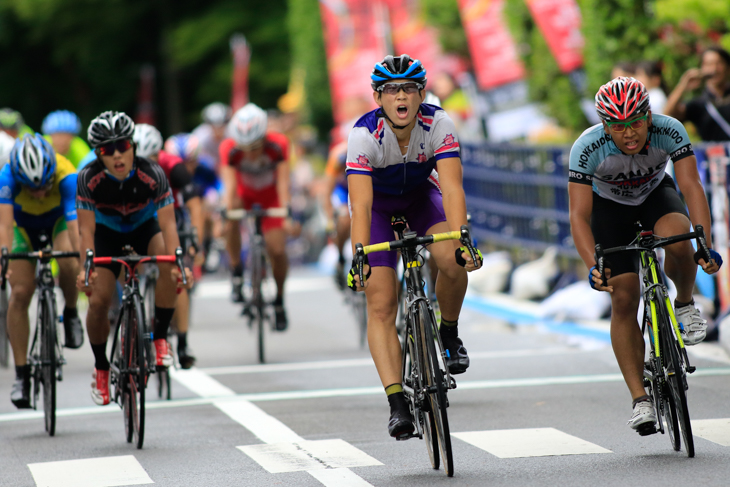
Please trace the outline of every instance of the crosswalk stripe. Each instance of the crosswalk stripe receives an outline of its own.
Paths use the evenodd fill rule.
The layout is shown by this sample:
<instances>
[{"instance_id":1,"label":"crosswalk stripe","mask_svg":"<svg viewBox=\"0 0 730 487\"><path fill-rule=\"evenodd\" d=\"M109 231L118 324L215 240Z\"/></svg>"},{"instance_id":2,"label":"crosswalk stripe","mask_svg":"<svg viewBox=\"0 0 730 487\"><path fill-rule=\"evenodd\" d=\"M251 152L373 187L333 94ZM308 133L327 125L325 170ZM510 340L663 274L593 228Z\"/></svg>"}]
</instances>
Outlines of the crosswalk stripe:
<instances>
[{"instance_id":1,"label":"crosswalk stripe","mask_svg":"<svg viewBox=\"0 0 730 487\"><path fill-rule=\"evenodd\" d=\"M724 418L720 419L690 420L694 436L698 436L723 446L730 446L730 418Z\"/></svg>"},{"instance_id":2,"label":"crosswalk stripe","mask_svg":"<svg viewBox=\"0 0 730 487\"><path fill-rule=\"evenodd\" d=\"M605 453L612 453L611 451L577 437L568 434L554 428L532 428L530 429L514 429L452 433L453 436L490 453L499 458L514 458Z\"/></svg>"},{"instance_id":3,"label":"crosswalk stripe","mask_svg":"<svg viewBox=\"0 0 730 487\"><path fill-rule=\"evenodd\" d=\"M378 466L383 464L340 438L330 440L302 441L295 443L279 443L241 446L237 447L271 473L277 473L326 469L372 466Z\"/></svg>"},{"instance_id":4,"label":"crosswalk stripe","mask_svg":"<svg viewBox=\"0 0 730 487\"><path fill-rule=\"evenodd\" d=\"M142 466L133 455L122 456L81 459L30 464L28 465L37 487L102 487L152 484L154 483Z\"/></svg>"}]
</instances>

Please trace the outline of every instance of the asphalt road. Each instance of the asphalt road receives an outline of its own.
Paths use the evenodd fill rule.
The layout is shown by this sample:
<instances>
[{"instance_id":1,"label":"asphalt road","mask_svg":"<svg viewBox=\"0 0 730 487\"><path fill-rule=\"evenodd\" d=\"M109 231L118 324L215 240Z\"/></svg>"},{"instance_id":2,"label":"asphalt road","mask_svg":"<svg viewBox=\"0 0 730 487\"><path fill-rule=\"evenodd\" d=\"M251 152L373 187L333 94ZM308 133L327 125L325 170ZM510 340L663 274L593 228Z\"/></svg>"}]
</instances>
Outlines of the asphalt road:
<instances>
[{"instance_id":1,"label":"asphalt road","mask_svg":"<svg viewBox=\"0 0 730 487\"><path fill-rule=\"evenodd\" d=\"M293 270L287 293L290 329L283 333L267 333L267 365L258 365L255 337L228 298L228 284L208 279L202 283L195 298L190 343L198 358L197 369L174 372L171 401L157 399L155 387L149 387L145 446L141 451L125 441L122 413L117 405L95 406L88 395L93 359L88 343L79 351L67 351L63 382L59 384L56 437L45 434L41 411L17 411L8 399L14 372L0 368L0 486L90 487L155 484L162 486L397 486L430 485L488 486L683 485L726 486L730 477L730 359L714 345L696 347L692 357L699 371L690 377L689 404L695 431L696 458L688 459L683 451L673 452L667 435L640 437L625 424L631 413L630 399L608 343L538 325L513 326L471 306L462 313L460 330L473 362L467 373L457 377L458 387L449 393L455 476L431 468L423 440L396 442L387 435L388 404L367 350L359 347L356 323L330 279L311 268Z\"/></svg>"}]
</instances>

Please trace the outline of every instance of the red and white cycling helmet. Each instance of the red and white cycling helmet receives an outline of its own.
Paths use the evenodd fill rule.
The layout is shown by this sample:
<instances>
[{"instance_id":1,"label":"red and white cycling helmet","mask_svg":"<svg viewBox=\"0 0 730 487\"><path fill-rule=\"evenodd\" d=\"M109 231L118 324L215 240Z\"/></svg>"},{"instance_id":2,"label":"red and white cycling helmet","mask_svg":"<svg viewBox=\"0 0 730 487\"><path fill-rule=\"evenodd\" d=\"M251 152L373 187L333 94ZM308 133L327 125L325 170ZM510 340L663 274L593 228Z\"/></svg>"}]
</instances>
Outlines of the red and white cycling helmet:
<instances>
[{"instance_id":1,"label":"red and white cycling helmet","mask_svg":"<svg viewBox=\"0 0 730 487\"><path fill-rule=\"evenodd\" d=\"M599 118L604 121L616 121L625 120L639 113L645 113L649 111L650 106L649 95L644 85L639 81L630 77L618 77L601 86L595 97L595 105Z\"/></svg>"},{"instance_id":2,"label":"red and white cycling helmet","mask_svg":"<svg viewBox=\"0 0 730 487\"><path fill-rule=\"evenodd\" d=\"M228 135L235 140L236 144L240 146L248 146L257 141L264 138L267 129L268 121L266 112L256 105L252 103L248 104L236 111L228 124L227 129Z\"/></svg>"},{"instance_id":3,"label":"red and white cycling helmet","mask_svg":"<svg viewBox=\"0 0 730 487\"><path fill-rule=\"evenodd\" d=\"M163 140L159 131L153 126L148 124L140 123L135 125L133 135L133 139L137 146L136 155L144 157L156 156L162 148L163 144Z\"/></svg>"}]
</instances>

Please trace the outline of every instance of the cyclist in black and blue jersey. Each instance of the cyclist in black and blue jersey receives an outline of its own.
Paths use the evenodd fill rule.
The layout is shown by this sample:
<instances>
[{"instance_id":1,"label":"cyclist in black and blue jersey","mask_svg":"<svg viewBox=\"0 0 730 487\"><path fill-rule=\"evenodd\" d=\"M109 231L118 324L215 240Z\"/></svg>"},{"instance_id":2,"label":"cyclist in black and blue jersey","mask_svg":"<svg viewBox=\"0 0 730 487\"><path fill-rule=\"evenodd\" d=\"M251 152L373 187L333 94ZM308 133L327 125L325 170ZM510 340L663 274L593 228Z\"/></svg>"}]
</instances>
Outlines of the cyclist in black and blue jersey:
<instances>
[{"instance_id":1,"label":"cyclist in black and blue jersey","mask_svg":"<svg viewBox=\"0 0 730 487\"><path fill-rule=\"evenodd\" d=\"M623 253L612 255L606 266L608 282L604 283L596 267L594 250L596 242L607 248L629 244L635 237L635 222L640 221L643 228L665 237L690 232L690 223L704 226L708 244L711 248L710 211L697 169L697 163L687 132L679 121L670 117L651 113L648 93L643 84L633 78L619 77L602 86L595 97L596 111L603 122L586 130L574 144L570 153L569 176L570 217L571 229L576 248L588 268L590 285L596 290L611 292L611 340L615 355L633 400L633 414L628 425L641 432L656 423L656 412L643 386L644 342L637 319L640 296L638 254ZM693 258L694 251L690 241L667 245L664 271L677 287L677 297L674 304L685 344L693 345L705 339L707 325L696 308L692 296L697 267ZM717 252L710 250L711 261L698 260L705 272L712 275L723 262ZM677 182L687 206L682 202L672 178L664 172L671 158Z\"/></svg>"},{"instance_id":2,"label":"cyclist in black and blue jersey","mask_svg":"<svg viewBox=\"0 0 730 487\"><path fill-rule=\"evenodd\" d=\"M125 113L108 111L101 114L90 123L88 130L88 140L98 157L79 173L76 200L82 249L93 249L97 257L122 255L124 245L130 245L139 255L173 255L179 243L174 212L172 191L162 168L148 159L136 156L133 139L134 123ZM90 293L87 320L89 338L95 358L94 382L92 382L92 398L98 405L107 405L110 401L108 378L110 365L105 351L110 329L108 313L121 265L115 264L99 265L91 277L89 287L84 285L85 273L80 272L76 285L86 293ZM153 333L157 367L168 367L173 363L167 336L176 300L175 279L179 272L172 265L158 264L161 272L156 291L155 321ZM192 274L187 278L192 286Z\"/></svg>"}]
</instances>

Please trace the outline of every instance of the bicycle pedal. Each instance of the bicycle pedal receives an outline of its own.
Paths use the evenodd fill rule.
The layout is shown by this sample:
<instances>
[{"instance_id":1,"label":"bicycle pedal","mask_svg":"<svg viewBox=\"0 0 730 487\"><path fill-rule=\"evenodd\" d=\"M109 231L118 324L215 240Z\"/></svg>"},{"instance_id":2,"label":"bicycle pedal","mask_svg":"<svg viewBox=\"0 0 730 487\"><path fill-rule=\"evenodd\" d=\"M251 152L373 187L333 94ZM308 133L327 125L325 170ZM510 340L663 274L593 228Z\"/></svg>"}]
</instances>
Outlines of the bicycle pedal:
<instances>
[{"instance_id":1,"label":"bicycle pedal","mask_svg":"<svg viewBox=\"0 0 730 487\"><path fill-rule=\"evenodd\" d=\"M395 437L396 441L405 441L417 436L419 436L414 432L409 432L407 433L403 433L396 436Z\"/></svg>"},{"instance_id":2,"label":"bicycle pedal","mask_svg":"<svg viewBox=\"0 0 730 487\"><path fill-rule=\"evenodd\" d=\"M656 426L654 423L646 423L641 425L636 429L637 433L641 436L647 436L658 433L658 429L657 431Z\"/></svg>"},{"instance_id":3,"label":"bicycle pedal","mask_svg":"<svg viewBox=\"0 0 730 487\"><path fill-rule=\"evenodd\" d=\"M449 389L455 389L457 388L457 384L454 378L452 377L450 377L450 382Z\"/></svg>"},{"instance_id":4,"label":"bicycle pedal","mask_svg":"<svg viewBox=\"0 0 730 487\"><path fill-rule=\"evenodd\" d=\"M695 372L696 371L696 367L694 366L688 366L687 369L687 373L691 374Z\"/></svg>"}]
</instances>

